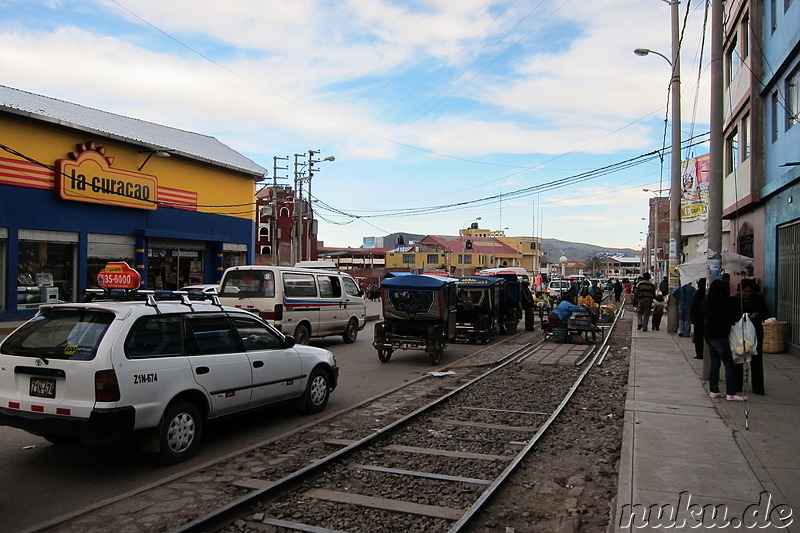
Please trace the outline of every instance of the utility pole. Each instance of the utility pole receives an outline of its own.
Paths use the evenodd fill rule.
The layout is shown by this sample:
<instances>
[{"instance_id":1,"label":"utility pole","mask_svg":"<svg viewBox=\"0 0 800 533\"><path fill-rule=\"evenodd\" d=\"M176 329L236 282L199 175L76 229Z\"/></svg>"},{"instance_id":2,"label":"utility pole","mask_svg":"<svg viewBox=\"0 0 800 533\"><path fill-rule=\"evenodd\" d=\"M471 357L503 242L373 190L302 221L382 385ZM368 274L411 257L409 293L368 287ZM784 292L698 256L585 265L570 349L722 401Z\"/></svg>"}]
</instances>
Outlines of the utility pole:
<instances>
[{"instance_id":1,"label":"utility pole","mask_svg":"<svg viewBox=\"0 0 800 533\"><path fill-rule=\"evenodd\" d=\"M707 268L708 272L707 281L709 285L712 280L720 277L722 265L722 213L723 155L724 151L723 130L724 123L723 108L724 89L723 85L723 8L721 0L713 0L711 10L711 53L710 74L711 78L710 113L710 165L707 228L708 237Z\"/></svg>"},{"instance_id":2,"label":"utility pole","mask_svg":"<svg viewBox=\"0 0 800 533\"><path fill-rule=\"evenodd\" d=\"M724 121L723 100L724 96L723 79L723 6L721 0L712 0L711 11L711 53L710 72L711 80L710 103L710 160L708 210L706 225L708 244L706 260L707 275L707 289L713 281L721 276L722 260L722 221L724 141ZM710 358L706 356L703 361L702 379L708 380L710 372Z\"/></svg>"},{"instance_id":3,"label":"utility pole","mask_svg":"<svg viewBox=\"0 0 800 533\"><path fill-rule=\"evenodd\" d=\"M313 212L311 201L311 181L314 173L320 169L314 167L314 164L320 162L320 160L313 159L315 155L321 152L318 150L309 150L307 159L308 165L307 192L307 202L305 207L307 216L306 231L306 247L308 261L313 259L311 250L312 238Z\"/></svg>"},{"instance_id":4,"label":"utility pole","mask_svg":"<svg viewBox=\"0 0 800 533\"><path fill-rule=\"evenodd\" d=\"M271 246L270 253L272 265L279 265L279 255L278 251L280 242L278 232L279 230L277 221L278 213L278 207L277 203L278 197L277 182L279 170L288 170L288 165L283 167L278 166L278 161L288 161L288 157L273 156L273 184L271 201L272 205L272 215L270 221L270 240Z\"/></svg>"},{"instance_id":5,"label":"utility pole","mask_svg":"<svg viewBox=\"0 0 800 533\"><path fill-rule=\"evenodd\" d=\"M304 175L303 168L306 164L302 160L306 155L294 153L294 204L292 217L293 219L293 226L291 249L291 263L293 265L302 260L302 245L303 241L302 234L303 187Z\"/></svg>"},{"instance_id":6,"label":"utility pole","mask_svg":"<svg viewBox=\"0 0 800 533\"><path fill-rule=\"evenodd\" d=\"M670 246L669 267L670 293L681 284L676 268L680 262L682 254L681 222L680 215L682 194L681 171L681 110L680 67L679 0L669 0L671 11L672 54L672 74L670 86L672 105L671 157L670 210ZM668 313L668 332L673 333L677 332L678 326L678 312L677 303L674 298L669 298Z\"/></svg>"}]
</instances>

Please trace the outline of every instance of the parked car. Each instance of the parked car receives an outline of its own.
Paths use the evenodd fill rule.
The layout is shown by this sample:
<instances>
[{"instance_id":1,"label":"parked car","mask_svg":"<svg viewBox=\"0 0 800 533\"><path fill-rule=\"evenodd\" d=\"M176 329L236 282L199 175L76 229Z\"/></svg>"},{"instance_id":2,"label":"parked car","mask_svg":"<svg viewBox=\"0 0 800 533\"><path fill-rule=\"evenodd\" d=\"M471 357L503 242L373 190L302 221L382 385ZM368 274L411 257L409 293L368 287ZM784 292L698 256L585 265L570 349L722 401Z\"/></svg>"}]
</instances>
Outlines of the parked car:
<instances>
[{"instance_id":1,"label":"parked car","mask_svg":"<svg viewBox=\"0 0 800 533\"><path fill-rule=\"evenodd\" d=\"M190 293L213 294L218 294L219 290L219 284L199 284L197 285L193 285L185 286L179 289L179 291L185 291Z\"/></svg>"},{"instance_id":2,"label":"parked car","mask_svg":"<svg viewBox=\"0 0 800 533\"><path fill-rule=\"evenodd\" d=\"M276 402L290 400L310 414L323 410L338 381L338 367L331 351L301 345L249 311L221 306L213 295L211 304L174 296L169 301L157 301L152 294L141 301L102 301L41 306L37 315L12 333L0 345L0 424L25 430L58 444L135 435L141 438L142 447L169 465L183 461L195 454L206 421Z\"/></svg>"},{"instance_id":3,"label":"parked car","mask_svg":"<svg viewBox=\"0 0 800 533\"><path fill-rule=\"evenodd\" d=\"M571 285L570 281L563 279L557 279L559 280L554 280L549 283L547 289L547 293L551 298L558 299L565 293L569 290Z\"/></svg>"}]
</instances>

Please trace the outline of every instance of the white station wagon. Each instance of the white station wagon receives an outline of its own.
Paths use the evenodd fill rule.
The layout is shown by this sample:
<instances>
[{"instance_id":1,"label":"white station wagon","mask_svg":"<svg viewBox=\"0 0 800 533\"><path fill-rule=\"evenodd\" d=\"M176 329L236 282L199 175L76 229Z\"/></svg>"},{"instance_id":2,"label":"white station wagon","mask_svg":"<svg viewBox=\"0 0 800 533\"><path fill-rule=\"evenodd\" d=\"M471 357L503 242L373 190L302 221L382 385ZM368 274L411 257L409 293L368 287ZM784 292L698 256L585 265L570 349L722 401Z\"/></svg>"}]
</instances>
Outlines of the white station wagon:
<instances>
[{"instance_id":1,"label":"white station wagon","mask_svg":"<svg viewBox=\"0 0 800 533\"><path fill-rule=\"evenodd\" d=\"M322 411L337 383L339 369L331 351L298 344L252 313L219 305L215 296L210 296L213 303L196 302L184 295L172 296L170 301L156 301L150 293L144 301L101 301L41 306L39 313L0 343L0 424L27 430L56 444L133 435L141 436L143 448L170 465L187 459L195 453L206 420L280 401L292 400L307 413Z\"/></svg>"}]
</instances>

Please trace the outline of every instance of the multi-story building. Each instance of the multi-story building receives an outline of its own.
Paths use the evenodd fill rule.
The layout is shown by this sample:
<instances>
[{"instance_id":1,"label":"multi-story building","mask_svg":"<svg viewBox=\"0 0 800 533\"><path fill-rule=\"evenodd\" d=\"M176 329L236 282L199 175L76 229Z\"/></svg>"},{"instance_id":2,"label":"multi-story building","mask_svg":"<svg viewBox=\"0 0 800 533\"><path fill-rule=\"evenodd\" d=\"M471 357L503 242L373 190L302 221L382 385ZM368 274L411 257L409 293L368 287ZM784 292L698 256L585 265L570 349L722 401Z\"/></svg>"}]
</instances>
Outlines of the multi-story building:
<instances>
[{"instance_id":1,"label":"multi-story building","mask_svg":"<svg viewBox=\"0 0 800 533\"><path fill-rule=\"evenodd\" d=\"M87 287L98 287L98 274L108 262L125 262L137 272L143 289L176 289L185 284L219 282L224 267L253 261L255 183L265 176L266 170L216 139L19 90L0 85L0 275L0 321L30 317L42 303L79 300ZM239 208L232 214L230 205L253 207Z\"/></svg>"},{"instance_id":2,"label":"multi-story building","mask_svg":"<svg viewBox=\"0 0 800 533\"><path fill-rule=\"evenodd\" d=\"M723 219L729 222L727 232L723 232L723 249L753 258L754 270L743 274L744 268L729 268L732 282L736 283L742 275L764 279L764 253L765 249L764 212L760 191L764 184L764 120L763 105L759 94L762 78L762 43L763 12L760 8L761 3L748 0L733 0L725 3L724 29L723 96L724 138L722 199Z\"/></svg>"},{"instance_id":3,"label":"multi-story building","mask_svg":"<svg viewBox=\"0 0 800 533\"><path fill-rule=\"evenodd\" d=\"M788 335L789 349L794 353L800 353L800 255L800 136L800 23L800 2L787 0L766 0L763 4L765 9L762 39L752 44L763 50L763 79L760 85L760 93L765 111L765 156L763 168L764 182L759 194L765 205L764 236L764 274L760 279L763 283L767 305L777 318L789 322Z\"/></svg>"}]
</instances>

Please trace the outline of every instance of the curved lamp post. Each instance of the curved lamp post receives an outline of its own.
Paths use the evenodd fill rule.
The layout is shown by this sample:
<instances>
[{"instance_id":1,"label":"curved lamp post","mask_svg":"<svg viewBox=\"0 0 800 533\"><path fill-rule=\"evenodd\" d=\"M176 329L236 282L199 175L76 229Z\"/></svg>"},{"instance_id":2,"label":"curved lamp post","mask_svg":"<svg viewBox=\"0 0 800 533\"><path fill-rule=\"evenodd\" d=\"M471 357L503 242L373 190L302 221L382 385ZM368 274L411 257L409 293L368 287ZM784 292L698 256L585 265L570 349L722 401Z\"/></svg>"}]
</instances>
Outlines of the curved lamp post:
<instances>
[{"instance_id":1,"label":"curved lamp post","mask_svg":"<svg viewBox=\"0 0 800 533\"><path fill-rule=\"evenodd\" d=\"M671 5L671 37L672 61L662 54L646 48L637 48L633 52L640 57L652 53L665 59L671 67L670 89L672 108L671 161L670 200L670 239L669 266L670 292L679 285L676 269L682 252L680 215L681 193L681 157L680 153L681 145L680 81L679 16L678 0L664 0ZM677 307L671 298L668 308L668 330L671 334L677 331L678 313Z\"/></svg>"}]
</instances>

